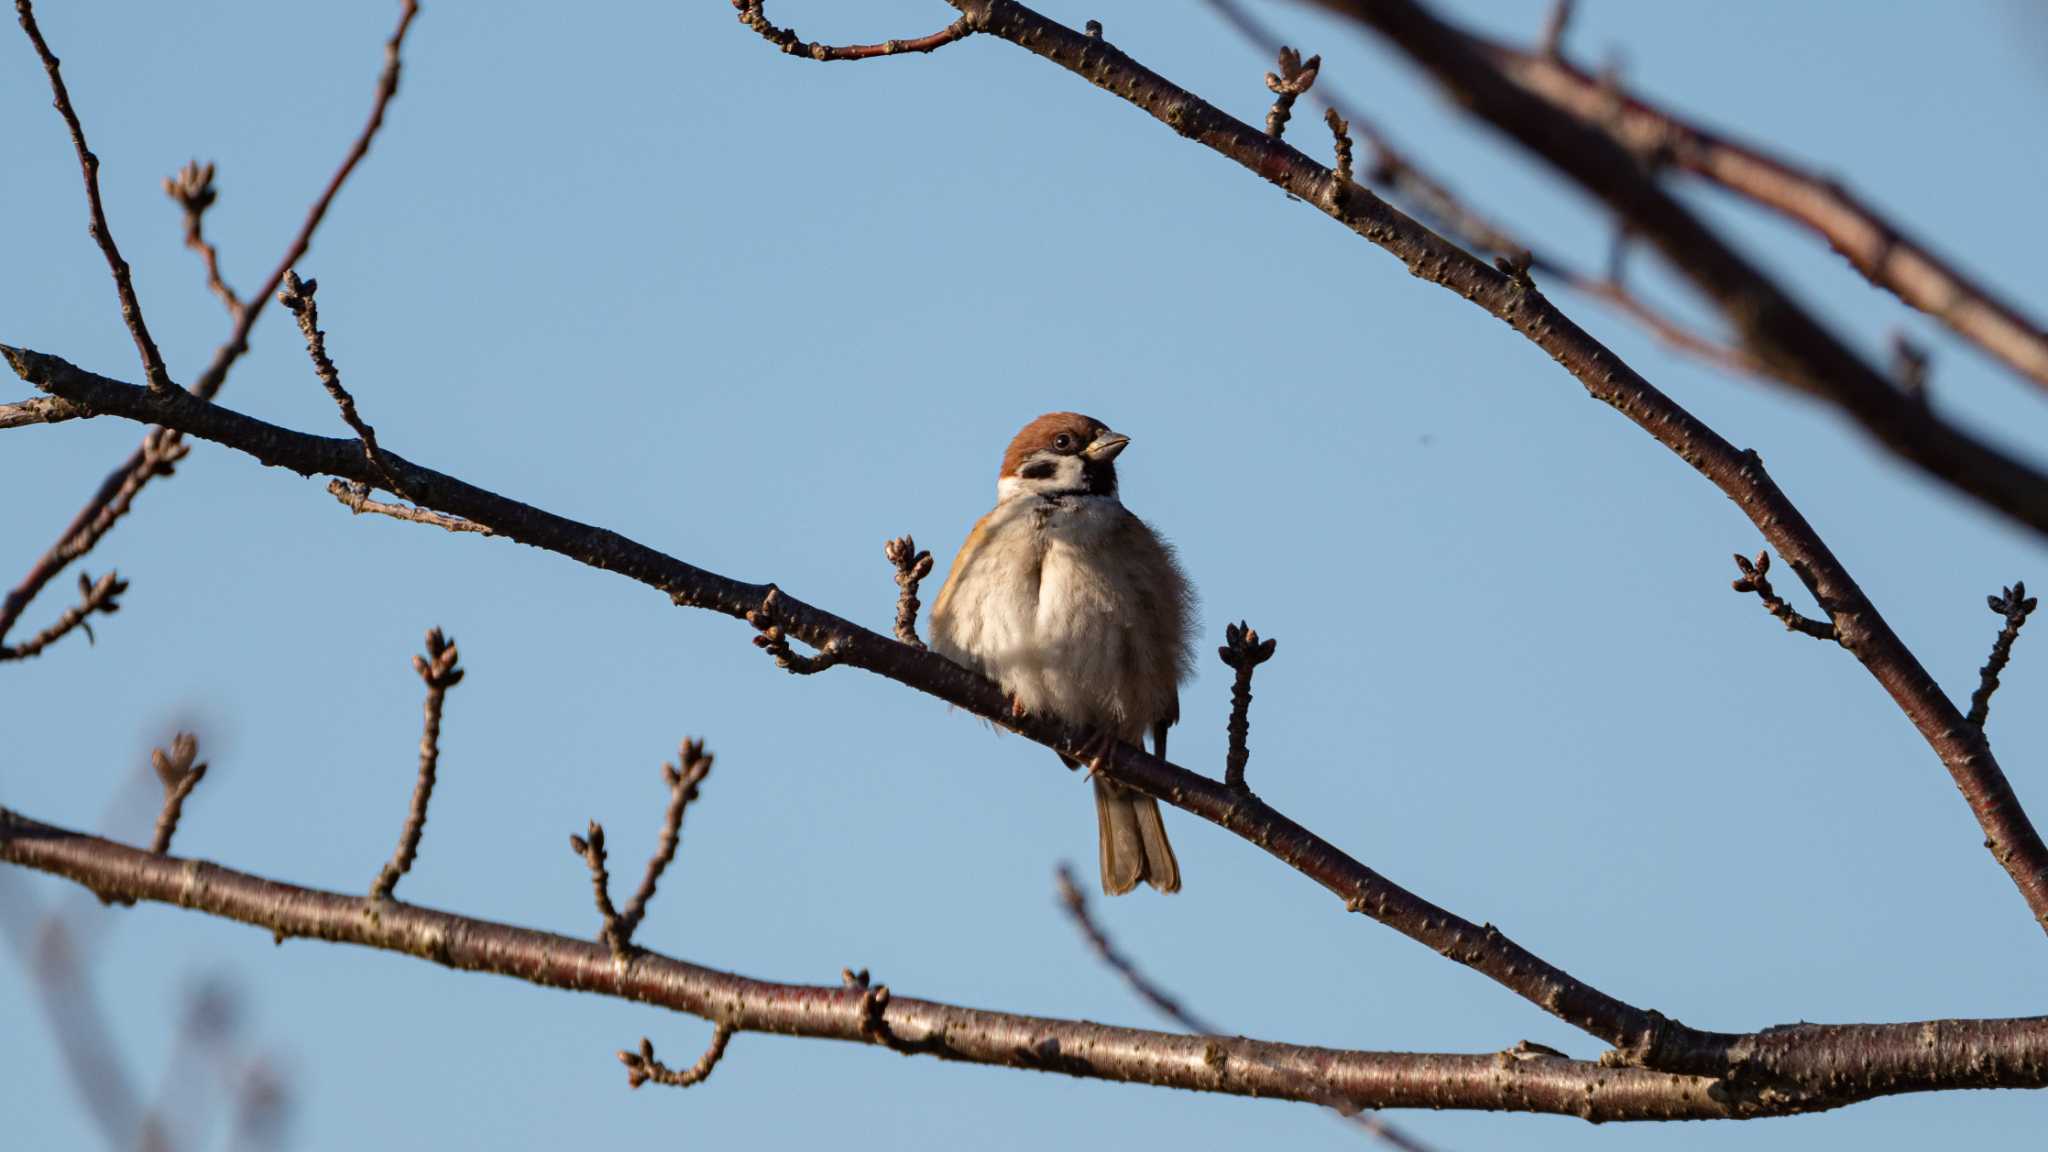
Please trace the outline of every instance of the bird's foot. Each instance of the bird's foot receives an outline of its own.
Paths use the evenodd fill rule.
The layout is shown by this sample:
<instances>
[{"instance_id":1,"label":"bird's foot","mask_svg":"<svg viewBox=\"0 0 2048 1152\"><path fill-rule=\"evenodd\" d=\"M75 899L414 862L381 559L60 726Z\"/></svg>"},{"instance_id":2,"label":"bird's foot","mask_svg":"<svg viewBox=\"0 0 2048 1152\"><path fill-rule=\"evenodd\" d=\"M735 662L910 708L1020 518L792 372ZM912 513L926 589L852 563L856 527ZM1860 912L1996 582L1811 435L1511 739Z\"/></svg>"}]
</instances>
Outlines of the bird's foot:
<instances>
[{"instance_id":1,"label":"bird's foot","mask_svg":"<svg viewBox=\"0 0 2048 1152\"><path fill-rule=\"evenodd\" d=\"M1088 771L1085 778L1092 778L1097 771L1112 758L1118 741L1115 734L1106 730L1097 730L1084 741L1079 750L1081 754L1081 761L1087 765Z\"/></svg>"}]
</instances>

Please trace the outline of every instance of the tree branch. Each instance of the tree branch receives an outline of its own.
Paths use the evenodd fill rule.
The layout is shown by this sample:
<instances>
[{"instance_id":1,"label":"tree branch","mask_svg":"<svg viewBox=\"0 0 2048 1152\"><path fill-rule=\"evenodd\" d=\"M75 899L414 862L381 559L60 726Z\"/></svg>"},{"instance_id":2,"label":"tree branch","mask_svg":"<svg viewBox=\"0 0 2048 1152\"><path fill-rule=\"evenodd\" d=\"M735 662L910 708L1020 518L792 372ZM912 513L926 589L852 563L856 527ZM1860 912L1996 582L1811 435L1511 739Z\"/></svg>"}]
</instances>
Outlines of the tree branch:
<instances>
[{"instance_id":1,"label":"tree branch","mask_svg":"<svg viewBox=\"0 0 2048 1152\"><path fill-rule=\"evenodd\" d=\"M863 60L909 52L927 53L966 37L971 31L964 19L958 20L937 32L912 39L893 39L874 44L839 46L803 42L793 29L775 26L764 14L764 0L731 0L739 21L788 54L802 56L821 62Z\"/></svg>"},{"instance_id":2,"label":"tree branch","mask_svg":"<svg viewBox=\"0 0 2048 1152\"><path fill-rule=\"evenodd\" d=\"M895 579L899 589L894 635L900 642L919 648L926 647L917 635L916 624L920 603L918 596L921 582L933 569L933 557L930 551L918 551L912 536L907 535L885 542L885 556L896 570Z\"/></svg>"},{"instance_id":3,"label":"tree branch","mask_svg":"<svg viewBox=\"0 0 2048 1152\"><path fill-rule=\"evenodd\" d=\"M167 854L181 818L184 802L206 774L208 764L196 761L197 744L196 735L182 731L175 736L169 753L157 747L151 751L152 766L162 785L164 794L162 806L155 826L150 852L159 856Z\"/></svg>"},{"instance_id":4,"label":"tree branch","mask_svg":"<svg viewBox=\"0 0 2048 1152\"><path fill-rule=\"evenodd\" d=\"M1488 266L1358 186L1341 184L1331 172L1282 140L1274 140L1165 79L1103 40L1086 37L1012 0L949 0L980 31L1008 41L1128 101L1187 137L1247 168L1396 256L1419 278L1443 286L1510 325L1566 368L1596 398L1614 407L1730 496L1803 580L1837 627L1842 644L1855 653L1938 754L1985 832L1988 849L2010 875L2037 921L2048 932L2048 852L1980 732L1971 727L1772 478L1755 452L1737 449L1600 344L1528 283ZM2048 486L2042 487L2044 523L2048 525ZM1404 0L1387 0L1402 13L1414 11ZM1798 324L1779 316L1771 324Z\"/></svg>"},{"instance_id":5,"label":"tree branch","mask_svg":"<svg viewBox=\"0 0 2048 1152\"><path fill-rule=\"evenodd\" d=\"M1718 307L1745 346L1776 380L1837 406L1901 459L2036 530L2048 535L2048 473L1943 419L1864 359L1662 187L1634 156L1605 132L1589 125L1508 78L1473 37L1437 18L1414 0L1315 0L1375 31L1430 73L1459 104L1514 139L1608 204L1634 233L1655 246ZM1007 15L1012 0L949 0L959 7Z\"/></svg>"},{"instance_id":6,"label":"tree branch","mask_svg":"<svg viewBox=\"0 0 2048 1152\"><path fill-rule=\"evenodd\" d=\"M87 144L85 134L60 71L60 61L47 44L36 21L31 0L15 0L18 21L31 42L49 78L55 107L67 126L80 165L90 217L89 232L102 253L114 280L123 320L140 355L147 384L152 390L165 391L173 387L160 350L150 334L132 283L130 267L120 253L103 208L98 180L99 160Z\"/></svg>"},{"instance_id":7,"label":"tree branch","mask_svg":"<svg viewBox=\"0 0 2048 1152\"><path fill-rule=\"evenodd\" d=\"M629 941L644 917L664 871L673 861L679 847L680 829L688 806L698 798L700 786L709 774L714 757L705 751L703 741L686 739L681 745L677 764L662 764L663 773L670 795L656 849L650 856L640 885L617 920L618 930L624 941Z\"/></svg>"},{"instance_id":8,"label":"tree branch","mask_svg":"<svg viewBox=\"0 0 2048 1152\"><path fill-rule=\"evenodd\" d=\"M1731 583L1733 590L1739 593L1754 592L1768 611L1791 631L1799 632L1817 639L1832 641L1839 640L1835 624L1806 617L1777 595L1767 576L1770 566L1769 551L1760 551L1754 562L1737 552L1733 558L1742 575Z\"/></svg>"},{"instance_id":9,"label":"tree branch","mask_svg":"<svg viewBox=\"0 0 2048 1152\"><path fill-rule=\"evenodd\" d=\"M1921 243L1838 181L1759 145L1708 130L1617 86L1611 78L1589 75L1555 52L1529 52L1503 44L1481 42L1484 53L1516 83L1591 125L1604 129L1638 158L1671 166L1768 209L1818 235L1873 284L1940 322L2035 384L2048 389L2048 329Z\"/></svg>"},{"instance_id":10,"label":"tree branch","mask_svg":"<svg viewBox=\"0 0 2048 1152\"><path fill-rule=\"evenodd\" d=\"M1129 957L1119 950L1095 918L1085 893L1075 882L1071 868L1063 862L1056 871L1056 888L1061 905L1099 959L1112 970L1132 991L1161 1014L1192 1033L1200 1035L1222 1035L1227 1034L1187 1008L1182 1001L1149 978ZM1378 1115L1349 1109L1342 1103L1327 1103L1340 1117L1402 1152L1430 1152L1429 1147Z\"/></svg>"},{"instance_id":11,"label":"tree branch","mask_svg":"<svg viewBox=\"0 0 2048 1152\"><path fill-rule=\"evenodd\" d=\"M186 164L173 176L163 181L164 193L180 206L184 213L185 245L200 254L206 274L207 286L223 303L232 319L239 319L245 305L221 276L217 247L206 240L203 231L203 216L218 198L213 183L216 167L210 162L202 164L195 160Z\"/></svg>"},{"instance_id":12,"label":"tree branch","mask_svg":"<svg viewBox=\"0 0 2048 1152\"><path fill-rule=\"evenodd\" d=\"M1261 641L1257 633L1244 622L1226 626L1226 644L1218 648L1219 658L1234 671L1231 710L1227 726L1228 740L1225 780L1227 787L1245 789L1244 772L1249 760L1248 740L1252 677L1256 667L1273 657L1277 642L1271 639Z\"/></svg>"},{"instance_id":13,"label":"tree branch","mask_svg":"<svg viewBox=\"0 0 2048 1152\"><path fill-rule=\"evenodd\" d=\"M129 587L113 571L94 581L87 573L81 573L79 580L80 600L49 626L20 645L0 647L0 662L24 660L38 655L50 645L73 630L81 631L92 642L93 635L89 619L94 614L113 614L119 610L118 598Z\"/></svg>"},{"instance_id":14,"label":"tree branch","mask_svg":"<svg viewBox=\"0 0 2048 1152\"><path fill-rule=\"evenodd\" d=\"M1358 911L1489 977L1539 1006L1653 1066L1717 1074L1726 1066L1728 1036L1696 1030L1613 998L1533 955L1492 927L1476 925L1415 895L1353 859L1250 794L1178 767L1129 744L1116 744L1100 766L1110 777L1227 829L1315 881ZM385 462L416 503L490 527L492 532L648 584L679 604L769 624L779 637L800 639L841 661L928 693L1074 759L1093 757L1092 734L1043 715L1015 716L1000 686L936 654L902 644L765 586L740 582L672 558L627 538L519 503L386 452ZM292 432L181 392L159 394L82 371L52 356L0 346L23 377L94 412L161 424L236 448L268 464L370 484L375 478L356 441Z\"/></svg>"},{"instance_id":15,"label":"tree branch","mask_svg":"<svg viewBox=\"0 0 2048 1152\"><path fill-rule=\"evenodd\" d=\"M1995 1021L1956 1020L1884 1025L1801 1025L1729 1039L1740 1056L1740 1075L1725 1081L1527 1053L1462 1055L1364 1052L1209 1036L1196 1037L967 1008L897 996L875 997L862 987L779 984L726 973L640 950L622 965L603 944L399 903L374 904L364 898L272 881L198 860L154 856L0 809L0 860L66 877L108 897L171 904L262 928L279 938L312 938L406 954L457 970L492 972L540 985L646 1003L710 1020L735 1032L766 1032L898 1048L947 1060L1060 1073L1074 1077L1322 1103L1334 1097L1360 1108L1466 1108L1566 1114L1594 1121L1756 1117L1817 1111L1891 1094L1958 1087L2048 1087L2048 1018Z\"/></svg>"},{"instance_id":16,"label":"tree branch","mask_svg":"<svg viewBox=\"0 0 2048 1152\"><path fill-rule=\"evenodd\" d=\"M155 477L172 475L169 465L184 453L176 435L150 431L140 446L108 475L55 542L0 602L0 642L4 640L32 600L72 561L90 551L128 509L136 494ZM218 348L209 367L191 386L191 391L205 400L216 396L232 366L247 349L250 331L288 272L304 254L335 196L368 150L398 85L400 48L417 10L416 0L403 0L400 21L385 47L385 59L370 117L342 162L308 212L297 235L260 291L238 312L231 336ZM17 0L19 11L27 12L27 0ZM88 182L89 195L96 198L96 186Z\"/></svg>"}]
</instances>

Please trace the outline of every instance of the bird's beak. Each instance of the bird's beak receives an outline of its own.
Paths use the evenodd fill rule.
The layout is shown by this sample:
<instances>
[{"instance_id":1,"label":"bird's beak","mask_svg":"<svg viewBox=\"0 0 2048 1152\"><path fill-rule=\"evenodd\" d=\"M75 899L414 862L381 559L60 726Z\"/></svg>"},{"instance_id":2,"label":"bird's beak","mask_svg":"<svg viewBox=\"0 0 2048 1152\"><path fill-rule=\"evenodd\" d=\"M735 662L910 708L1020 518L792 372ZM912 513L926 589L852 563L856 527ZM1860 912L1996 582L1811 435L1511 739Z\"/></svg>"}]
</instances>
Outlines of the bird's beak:
<instances>
[{"instance_id":1,"label":"bird's beak","mask_svg":"<svg viewBox=\"0 0 2048 1152\"><path fill-rule=\"evenodd\" d=\"M1109 431L1105 431L1089 444L1083 453L1089 460L1097 462L1109 462L1121 453L1130 441L1129 437Z\"/></svg>"}]
</instances>

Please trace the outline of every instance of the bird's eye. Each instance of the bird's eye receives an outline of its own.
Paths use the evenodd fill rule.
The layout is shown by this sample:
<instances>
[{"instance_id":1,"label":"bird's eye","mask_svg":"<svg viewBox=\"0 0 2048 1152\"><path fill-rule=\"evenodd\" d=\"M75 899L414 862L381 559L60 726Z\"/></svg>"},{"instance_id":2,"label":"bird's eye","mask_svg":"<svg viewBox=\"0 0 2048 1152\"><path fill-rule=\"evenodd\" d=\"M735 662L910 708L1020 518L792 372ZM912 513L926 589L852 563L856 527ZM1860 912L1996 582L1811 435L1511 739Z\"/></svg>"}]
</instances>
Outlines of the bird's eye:
<instances>
[{"instance_id":1,"label":"bird's eye","mask_svg":"<svg viewBox=\"0 0 2048 1152\"><path fill-rule=\"evenodd\" d=\"M1064 432L1055 436L1052 443L1054 449L1061 452L1071 451L1074 447L1075 441L1072 435Z\"/></svg>"}]
</instances>

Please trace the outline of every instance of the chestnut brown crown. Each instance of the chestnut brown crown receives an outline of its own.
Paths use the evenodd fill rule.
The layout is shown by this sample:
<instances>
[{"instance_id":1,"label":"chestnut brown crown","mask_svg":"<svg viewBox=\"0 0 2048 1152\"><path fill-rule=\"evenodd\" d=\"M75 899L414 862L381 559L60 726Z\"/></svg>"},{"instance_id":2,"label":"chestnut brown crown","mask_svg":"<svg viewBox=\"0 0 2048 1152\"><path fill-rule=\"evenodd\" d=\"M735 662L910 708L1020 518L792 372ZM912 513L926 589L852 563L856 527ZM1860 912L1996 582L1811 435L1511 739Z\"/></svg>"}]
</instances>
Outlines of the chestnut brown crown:
<instances>
[{"instance_id":1,"label":"chestnut brown crown","mask_svg":"<svg viewBox=\"0 0 2048 1152\"><path fill-rule=\"evenodd\" d=\"M1083 451L1100 436L1110 430L1101 421L1077 412L1054 412L1042 415L1028 423L1010 442L1003 458L999 479L1016 476L1024 463L1042 452L1060 455L1076 455Z\"/></svg>"}]
</instances>

